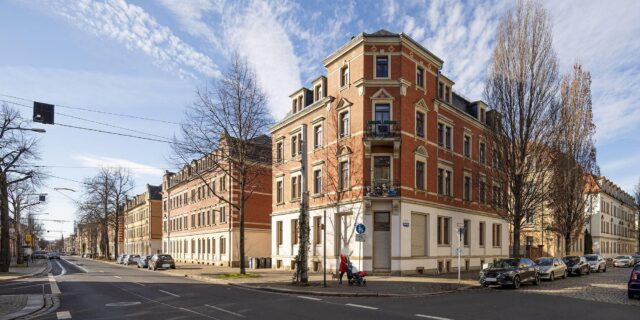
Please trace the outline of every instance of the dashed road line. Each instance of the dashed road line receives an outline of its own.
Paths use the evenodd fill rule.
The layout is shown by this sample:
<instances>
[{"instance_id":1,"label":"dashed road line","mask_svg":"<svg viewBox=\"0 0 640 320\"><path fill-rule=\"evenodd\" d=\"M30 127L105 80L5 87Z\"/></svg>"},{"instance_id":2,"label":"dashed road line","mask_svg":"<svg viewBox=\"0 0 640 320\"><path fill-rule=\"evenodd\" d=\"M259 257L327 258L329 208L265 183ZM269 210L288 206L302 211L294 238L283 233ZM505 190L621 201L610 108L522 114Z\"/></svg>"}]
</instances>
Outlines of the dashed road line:
<instances>
[{"instance_id":1,"label":"dashed road line","mask_svg":"<svg viewBox=\"0 0 640 320\"><path fill-rule=\"evenodd\" d=\"M159 291L172 296L176 297L180 297L180 295L172 293L167 291L161 290L159 290Z\"/></svg>"},{"instance_id":2,"label":"dashed road line","mask_svg":"<svg viewBox=\"0 0 640 320\"><path fill-rule=\"evenodd\" d=\"M119 279L123 279L119 276L112 276Z\"/></svg>"},{"instance_id":3,"label":"dashed road line","mask_svg":"<svg viewBox=\"0 0 640 320\"><path fill-rule=\"evenodd\" d=\"M132 282L135 284L140 285L138 286L143 286L144 288L145 285L141 283L137 282Z\"/></svg>"},{"instance_id":4,"label":"dashed road line","mask_svg":"<svg viewBox=\"0 0 640 320\"><path fill-rule=\"evenodd\" d=\"M55 277L51 274L53 273L48 273L48 277L52 294L59 294L61 293L57 284L56 281Z\"/></svg>"},{"instance_id":5,"label":"dashed road line","mask_svg":"<svg viewBox=\"0 0 640 320\"><path fill-rule=\"evenodd\" d=\"M380 308L368 306L355 304L348 303L345 305L349 306L361 308L373 310L377 310Z\"/></svg>"},{"instance_id":6,"label":"dashed road line","mask_svg":"<svg viewBox=\"0 0 640 320\"><path fill-rule=\"evenodd\" d=\"M72 318L71 315L69 311L61 311L56 313L57 319L61 320L64 319L70 319Z\"/></svg>"},{"instance_id":7,"label":"dashed road line","mask_svg":"<svg viewBox=\"0 0 640 320\"><path fill-rule=\"evenodd\" d=\"M452 319L443 317L433 316L421 314L415 314L416 317L432 319L437 320L454 320Z\"/></svg>"},{"instance_id":8,"label":"dashed road line","mask_svg":"<svg viewBox=\"0 0 640 320\"><path fill-rule=\"evenodd\" d=\"M235 316L244 318L245 316L241 314L236 313L229 310L228 310L218 307L207 304L204 305L206 306L213 309L227 313Z\"/></svg>"},{"instance_id":9,"label":"dashed road line","mask_svg":"<svg viewBox=\"0 0 640 320\"><path fill-rule=\"evenodd\" d=\"M321 301L322 299L314 297L304 296L297 296L298 298L307 299L305 300Z\"/></svg>"},{"instance_id":10,"label":"dashed road line","mask_svg":"<svg viewBox=\"0 0 640 320\"><path fill-rule=\"evenodd\" d=\"M203 317L216 320L221 320L217 318L206 314L197 312L189 309L178 307L163 302L148 298L126 289L122 288L118 286L114 286L121 290L145 300L159 304L170 308L184 311L192 313L197 314Z\"/></svg>"}]
</instances>

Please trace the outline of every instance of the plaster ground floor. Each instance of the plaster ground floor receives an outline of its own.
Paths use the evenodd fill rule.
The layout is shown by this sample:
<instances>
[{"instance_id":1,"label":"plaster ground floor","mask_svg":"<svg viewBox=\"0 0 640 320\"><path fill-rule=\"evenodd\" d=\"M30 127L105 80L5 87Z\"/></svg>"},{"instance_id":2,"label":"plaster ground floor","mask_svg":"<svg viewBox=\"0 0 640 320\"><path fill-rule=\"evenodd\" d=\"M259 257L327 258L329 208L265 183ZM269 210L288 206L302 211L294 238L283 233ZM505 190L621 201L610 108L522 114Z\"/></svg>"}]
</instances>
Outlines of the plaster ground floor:
<instances>
[{"instance_id":1,"label":"plaster ground floor","mask_svg":"<svg viewBox=\"0 0 640 320\"><path fill-rule=\"evenodd\" d=\"M442 273L458 271L457 247L460 247L460 270L478 270L484 264L509 255L509 231L508 224L495 215L448 206L416 202L411 200L383 198L381 199L369 199L359 202L310 209L309 214L310 237L309 268L314 271L322 270L326 256L326 269L334 273L339 265L339 254L345 251L349 256L351 262L356 268L375 274L406 275L420 273ZM272 268L294 270L296 256L298 255L299 211L272 213ZM366 229L362 236L358 236L354 226L363 223ZM466 231L458 238L457 230L464 227Z\"/></svg>"},{"instance_id":2,"label":"plaster ground floor","mask_svg":"<svg viewBox=\"0 0 640 320\"><path fill-rule=\"evenodd\" d=\"M141 239L137 240L125 240L125 247L124 252L131 254L148 255L152 255L158 253L162 253L161 239Z\"/></svg>"},{"instance_id":3,"label":"plaster ground floor","mask_svg":"<svg viewBox=\"0 0 640 320\"><path fill-rule=\"evenodd\" d=\"M600 254L606 258L614 258L619 255L627 255L635 253L637 249L637 240L632 238L623 238L615 236L595 236L592 238L593 244L593 249L594 253Z\"/></svg>"},{"instance_id":4,"label":"plaster ground floor","mask_svg":"<svg viewBox=\"0 0 640 320\"><path fill-rule=\"evenodd\" d=\"M174 259L180 262L221 266L229 266L234 267L239 266L240 258L240 233L238 228L230 230L208 231L195 231L187 234L169 235L164 235L162 241L162 251L171 254ZM253 229L245 228L245 256L247 260L251 257L270 257L270 230L266 229Z\"/></svg>"}]
</instances>

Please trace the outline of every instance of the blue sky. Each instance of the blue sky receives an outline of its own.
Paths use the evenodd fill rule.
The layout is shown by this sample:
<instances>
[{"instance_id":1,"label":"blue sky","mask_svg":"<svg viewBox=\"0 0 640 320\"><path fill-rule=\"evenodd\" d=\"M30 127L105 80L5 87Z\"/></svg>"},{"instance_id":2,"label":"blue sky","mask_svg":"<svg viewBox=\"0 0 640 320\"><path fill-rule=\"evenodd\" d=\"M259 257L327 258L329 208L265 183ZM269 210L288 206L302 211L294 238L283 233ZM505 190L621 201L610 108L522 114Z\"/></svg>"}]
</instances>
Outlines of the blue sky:
<instances>
[{"instance_id":1,"label":"blue sky","mask_svg":"<svg viewBox=\"0 0 640 320\"><path fill-rule=\"evenodd\" d=\"M0 0L0 94L53 103L178 122L185 107L193 101L195 88L218 76L234 50L245 56L255 69L260 82L270 98L270 107L276 119L282 117L288 109L288 95L324 72L321 60L359 32L374 32L382 28L407 33L445 61L443 72L456 82L454 89L472 99L480 99L499 17L512 1L341 1L333 4L326 1L244 1L204 0L114 1L96 2L84 0L70 1L52 0L24 1ZM640 176L640 106L640 1L544 1L552 16L555 46L564 74L577 60L592 72L592 86L599 162L602 173L629 192ZM58 177L76 180L95 174L101 165L130 167L135 177L137 193L148 183L160 185L162 170L171 169L167 157L169 150L166 144L88 132L57 126L46 126L47 133L42 136L42 165L51 166L47 172ZM57 108L57 112L77 116L166 137L172 137L177 125ZM64 191L65 196L49 188L63 187L81 190L76 182L50 177L43 192L49 193L46 210L50 219L74 220L76 211L70 198L77 198L80 194ZM128 132L58 115L56 122L122 132ZM72 223L47 223L51 238L72 232ZM28 104L32 102L0 96L4 100ZM22 108L26 117L30 117L30 109Z\"/></svg>"}]
</instances>

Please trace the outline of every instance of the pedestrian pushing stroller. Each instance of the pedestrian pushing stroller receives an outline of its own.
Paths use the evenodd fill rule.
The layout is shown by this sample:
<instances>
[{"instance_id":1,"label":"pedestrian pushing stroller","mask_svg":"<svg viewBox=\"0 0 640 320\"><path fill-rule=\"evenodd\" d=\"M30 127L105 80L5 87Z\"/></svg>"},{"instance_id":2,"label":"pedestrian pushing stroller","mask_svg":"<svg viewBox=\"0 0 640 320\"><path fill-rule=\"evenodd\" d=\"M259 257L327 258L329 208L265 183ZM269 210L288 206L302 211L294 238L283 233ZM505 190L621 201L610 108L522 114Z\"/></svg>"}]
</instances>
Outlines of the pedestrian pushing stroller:
<instances>
[{"instance_id":1,"label":"pedestrian pushing stroller","mask_svg":"<svg viewBox=\"0 0 640 320\"><path fill-rule=\"evenodd\" d=\"M354 285L361 286L365 286L366 284L366 273L363 271L358 271L356 267L354 266L349 262L347 266L347 272L348 282L350 286Z\"/></svg>"}]
</instances>

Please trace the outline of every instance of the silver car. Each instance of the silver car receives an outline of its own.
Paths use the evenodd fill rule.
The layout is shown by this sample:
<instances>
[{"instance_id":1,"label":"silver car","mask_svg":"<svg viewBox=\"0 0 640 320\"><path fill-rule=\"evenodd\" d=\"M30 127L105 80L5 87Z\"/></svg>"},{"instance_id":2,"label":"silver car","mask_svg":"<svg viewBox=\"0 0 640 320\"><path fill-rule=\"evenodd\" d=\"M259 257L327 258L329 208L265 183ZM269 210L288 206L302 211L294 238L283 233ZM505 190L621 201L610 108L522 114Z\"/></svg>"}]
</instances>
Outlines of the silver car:
<instances>
[{"instance_id":1,"label":"silver car","mask_svg":"<svg viewBox=\"0 0 640 320\"><path fill-rule=\"evenodd\" d=\"M607 268L606 259L600 255L596 254L588 254L583 257L587 260L587 261L592 272L606 272Z\"/></svg>"},{"instance_id":2,"label":"silver car","mask_svg":"<svg viewBox=\"0 0 640 320\"><path fill-rule=\"evenodd\" d=\"M565 278L568 276L567 267L564 262L560 258L552 257L542 257L535 260L537 270L541 279L546 279L552 281L558 278Z\"/></svg>"},{"instance_id":3,"label":"silver car","mask_svg":"<svg viewBox=\"0 0 640 320\"><path fill-rule=\"evenodd\" d=\"M614 267L632 267L636 264L634 260L631 256L627 255L621 255L619 256L618 256L613 259L613 263Z\"/></svg>"}]
</instances>

